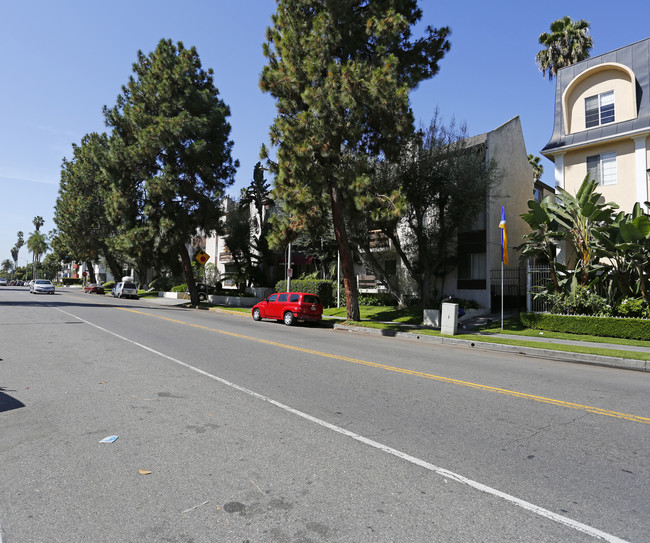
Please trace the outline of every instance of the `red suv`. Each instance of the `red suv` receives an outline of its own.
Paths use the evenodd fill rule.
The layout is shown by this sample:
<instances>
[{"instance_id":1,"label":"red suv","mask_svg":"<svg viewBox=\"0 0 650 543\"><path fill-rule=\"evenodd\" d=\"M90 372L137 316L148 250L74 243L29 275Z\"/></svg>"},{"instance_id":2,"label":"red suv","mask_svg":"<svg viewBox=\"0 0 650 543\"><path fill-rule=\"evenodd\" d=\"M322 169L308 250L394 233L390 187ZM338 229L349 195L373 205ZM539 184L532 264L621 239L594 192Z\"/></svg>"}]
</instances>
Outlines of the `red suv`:
<instances>
[{"instance_id":1,"label":"red suv","mask_svg":"<svg viewBox=\"0 0 650 543\"><path fill-rule=\"evenodd\" d=\"M273 294L263 301L255 305L252 309L252 316L254 320L258 321L263 318L274 319L283 322L289 326L293 325L297 320L301 321L316 322L322 320L323 307L318 296L313 294L297 292L284 292Z\"/></svg>"}]
</instances>

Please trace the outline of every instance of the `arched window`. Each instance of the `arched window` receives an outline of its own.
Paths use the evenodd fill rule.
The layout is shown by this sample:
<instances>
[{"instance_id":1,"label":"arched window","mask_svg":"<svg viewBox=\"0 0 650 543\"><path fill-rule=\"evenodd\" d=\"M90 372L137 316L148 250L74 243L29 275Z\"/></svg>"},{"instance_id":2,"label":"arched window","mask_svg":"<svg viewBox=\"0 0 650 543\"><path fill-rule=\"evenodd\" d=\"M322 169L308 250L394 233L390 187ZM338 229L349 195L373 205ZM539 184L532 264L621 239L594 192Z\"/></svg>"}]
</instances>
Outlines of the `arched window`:
<instances>
[{"instance_id":1,"label":"arched window","mask_svg":"<svg viewBox=\"0 0 650 543\"><path fill-rule=\"evenodd\" d=\"M637 114L636 87L636 79L632 70L628 67L618 63L606 63L595 66L584 71L571 81L563 93L562 99L565 133L570 134L599 127L611 123L624 121L636 118Z\"/></svg>"}]
</instances>

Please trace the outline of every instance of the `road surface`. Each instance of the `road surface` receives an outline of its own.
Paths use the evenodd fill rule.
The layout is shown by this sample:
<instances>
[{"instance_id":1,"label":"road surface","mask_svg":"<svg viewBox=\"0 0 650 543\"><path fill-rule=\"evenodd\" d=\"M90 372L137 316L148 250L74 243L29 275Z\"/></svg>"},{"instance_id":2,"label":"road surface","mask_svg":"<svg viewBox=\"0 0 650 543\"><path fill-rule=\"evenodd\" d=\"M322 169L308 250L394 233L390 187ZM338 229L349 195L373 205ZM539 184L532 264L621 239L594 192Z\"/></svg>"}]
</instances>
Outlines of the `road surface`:
<instances>
[{"instance_id":1,"label":"road surface","mask_svg":"<svg viewBox=\"0 0 650 543\"><path fill-rule=\"evenodd\" d=\"M24 288L3 287L0 291L0 529L2 543L57 542L345 542L650 541L650 376L641 373L534 359L508 354L350 334L322 326L286 326L272 321L254 322L249 316L162 306L143 300L120 300L62 288L53 296L28 294ZM99 441L117 435L113 443Z\"/></svg>"}]
</instances>

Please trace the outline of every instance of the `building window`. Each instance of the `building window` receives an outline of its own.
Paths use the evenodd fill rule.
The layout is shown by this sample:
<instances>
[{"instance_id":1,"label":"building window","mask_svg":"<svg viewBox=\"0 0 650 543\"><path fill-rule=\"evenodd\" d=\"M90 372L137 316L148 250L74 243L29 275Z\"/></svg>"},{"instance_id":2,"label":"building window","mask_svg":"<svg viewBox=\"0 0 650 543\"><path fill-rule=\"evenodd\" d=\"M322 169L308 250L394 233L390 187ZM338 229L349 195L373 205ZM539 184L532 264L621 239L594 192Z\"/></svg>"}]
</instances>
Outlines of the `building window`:
<instances>
[{"instance_id":1,"label":"building window","mask_svg":"<svg viewBox=\"0 0 650 543\"><path fill-rule=\"evenodd\" d=\"M459 260L457 286L458 289L476 290L482 290L486 289L486 253L469 253L460 255Z\"/></svg>"},{"instance_id":2,"label":"building window","mask_svg":"<svg viewBox=\"0 0 650 543\"><path fill-rule=\"evenodd\" d=\"M486 230L480 230L468 232L460 232L458 239L458 264L457 289L462 289L481 290L486 289L487 265L486 253L487 243ZM478 217L480 223L481 217Z\"/></svg>"},{"instance_id":3,"label":"building window","mask_svg":"<svg viewBox=\"0 0 650 543\"><path fill-rule=\"evenodd\" d=\"M599 185L612 185L617 184L617 177L616 152L611 152L587 157L587 170L590 178L596 180Z\"/></svg>"},{"instance_id":4,"label":"building window","mask_svg":"<svg viewBox=\"0 0 650 543\"><path fill-rule=\"evenodd\" d=\"M458 275L459 279L484 280L486 279L486 253L470 253L459 256L459 264Z\"/></svg>"},{"instance_id":5,"label":"building window","mask_svg":"<svg viewBox=\"0 0 650 543\"><path fill-rule=\"evenodd\" d=\"M614 90L601 94L585 98L585 112L586 128L596 127L605 124L615 122L614 101Z\"/></svg>"}]
</instances>

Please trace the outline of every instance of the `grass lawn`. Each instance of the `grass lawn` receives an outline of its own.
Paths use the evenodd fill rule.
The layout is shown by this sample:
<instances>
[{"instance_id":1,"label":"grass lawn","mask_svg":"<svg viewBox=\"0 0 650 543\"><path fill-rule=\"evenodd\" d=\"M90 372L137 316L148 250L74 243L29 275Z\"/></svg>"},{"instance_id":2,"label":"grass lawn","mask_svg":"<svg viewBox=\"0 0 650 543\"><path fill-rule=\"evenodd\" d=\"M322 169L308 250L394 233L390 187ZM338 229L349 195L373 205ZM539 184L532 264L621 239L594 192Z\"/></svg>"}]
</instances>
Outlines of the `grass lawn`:
<instances>
[{"instance_id":1,"label":"grass lawn","mask_svg":"<svg viewBox=\"0 0 650 543\"><path fill-rule=\"evenodd\" d=\"M521 323L518 317L512 317L504 320L504 326L502 332L500 320L476 329L477 334L463 333L456 336L460 339L543 349L618 357L645 361L650 360L650 354L641 352L625 351L614 348L608 348L607 345L624 345L650 347L650 341L631 340L585 335L580 335L537 330L525 328ZM401 331L424 335L440 336L440 330L422 328L404 327L402 324L421 325L422 317L422 310L417 308L402 311L389 307L361 307L360 311L363 322L346 322L352 325L395 331ZM603 344L602 348L591 346L559 344L555 343L535 341L527 341L525 337L541 337L551 339L576 340ZM346 316L345 308L340 309L329 309L325 310L326 315ZM521 339L515 339L499 337L500 333L521 336Z\"/></svg>"},{"instance_id":2,"label":"grass lawn","mask_svg":"<svg viewBox=\"0 0 650 543\"><path fill-rule=\"evenodd\" d=\"M465 333L454 336L443 336L439 330L431 329L407 328L398 324L388 324L369 321L357 322L345 321L349 325L408 333L419 335L427 335L441 337L453 337L459 339L476 342L492 343L532 348L615 357L637 360L650 361L650 353L630 351L607 347L607 343L620 345L629 344L639 344L650 347L649 342L628 342L606 338L598 338L594 336L577 336L569 334L557 334L563 336L559 339L576 339L584 341L592 341L602 343L603 347L561 344L539 341L526 341L523 333L521 339L504 338L497 335L492 335ZM538 335L539 331L533 330L531 335Z\"/></svg>"},{"instance_id":3,"label":"grass lawn","mask_svg":"<svg viewBox=\"0 0 650 543\"><path fill-rule=\"evenodd\" d=\"M392 306L360 306L360 314L362 319L384 322L392 322L418 325L422 324L423 312L421 306L414 306L406 309L400 310ZM325 308L323 316L347 317L346 307L340 308Z\"/></svg>"},{"instance_id":4,"label":"grass lawn","mask_svg":"<svg viewBox=\"0 0 650 543\"><path fill-rule=\"evenodd\" d=\"M236 313L241 313L249 315L251 312L251 308L243 307L220 306L204 303L199 304L203 306Z\"/></svg>"},{"instance_id":5,"label":"grass lawn","mask_svg":"<svg viewBox=\"0 0 650 543\"><path fill-rule=\"evenodd\" d=\"M627 351L607 347L607 345L625 345L650 347L650 341L643 341L543 331L525 328L516 316L504 320L504 328L502 333L500 320L476 329L474 333L463 333L453 337L461 339L543 349L618 357L641 360L650 360L650 354L641 352ZM360 306L361 322L339 321L350 325L395 331L409 332L421 335L441 336L439 329L419 328L422 324L422 309L416 306L402 310L389 306ZM602 348L589 346L560 344L535 341L527 341L525 337L541 337L552 339L558 339L584 341L603 344ZM339 308L325 308L322 318L335 317L346 317L346 307ZM208 304L201 305L239 313L250 313L250 308L215 306ZM500 333L521 336L521 339L499 338Z\"/></svg>"},{"instance_id":6,"label":"grass lawn","mask_svg":"<svg viewBox=\"0 0 650 543\"><path fill-rule=\"evenodd\" d=\"M504 321L504 326L503 333L505 334L537 337L544 336L545 338L584 341L607 344L612 344L636 346L646 347L650 348L650 341L636 340L620 338L614 338L586 335L573 334L525 328L521 323L518 317L512 317ZM494 322L487 326L477 329L477 331L490 334L502 333L500 326L500 322Z\"/></svg>"},{"instance_id":7,"label":"grass lawn","mask_svg":"<svg viewBox=\"0 0 650 543\"><path fill-rule=\"evenodd\" d=\"M139 290L137 295L141 298L158 298L158 291L151 291Z\"/></svg>"}]
</instances>

